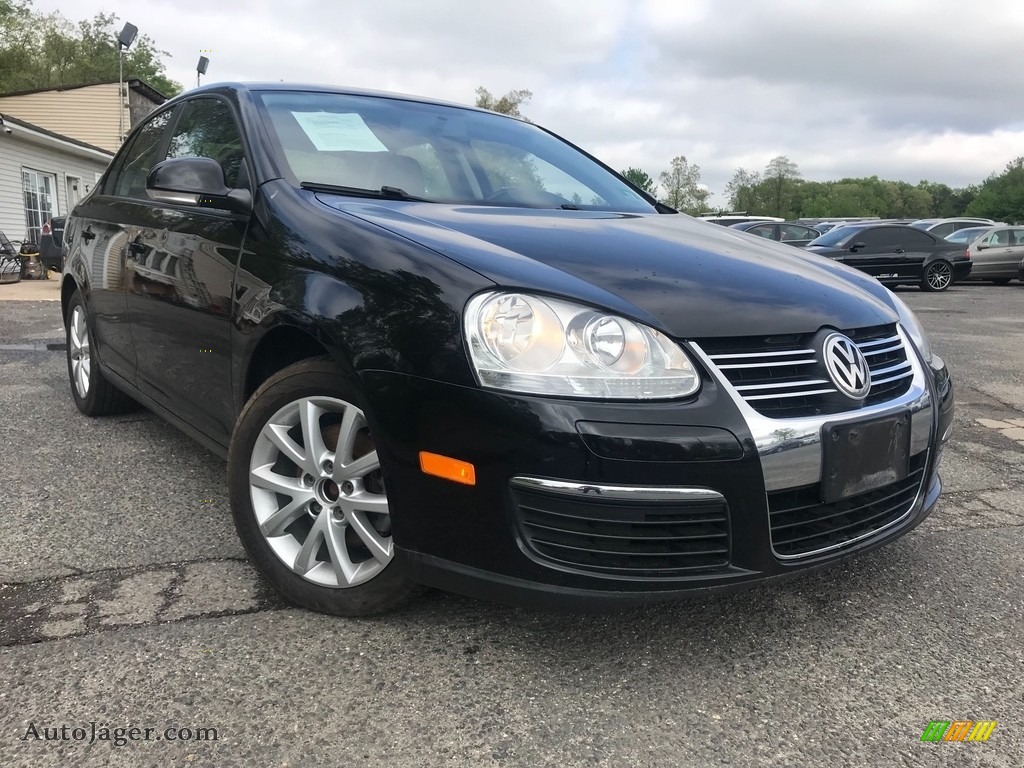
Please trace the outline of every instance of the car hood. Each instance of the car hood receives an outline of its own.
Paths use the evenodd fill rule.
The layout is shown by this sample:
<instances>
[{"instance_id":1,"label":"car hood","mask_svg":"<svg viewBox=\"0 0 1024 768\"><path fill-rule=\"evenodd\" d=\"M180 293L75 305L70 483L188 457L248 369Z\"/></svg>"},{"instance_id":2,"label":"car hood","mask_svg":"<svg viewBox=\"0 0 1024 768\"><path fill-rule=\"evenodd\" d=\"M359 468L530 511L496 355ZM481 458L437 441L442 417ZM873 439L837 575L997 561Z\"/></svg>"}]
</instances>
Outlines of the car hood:
<instances>
[{"instance_id":1,"label":"car hood","mask_svg":"<svg viewBox=\"0 0 1024 768\"><path fill-rule=\"evenodd\" d=\"M824 326L846 329L893 323L898 319L880 284L853 270L796 249L680 214L636 214L445 205L433 203L376 203L318 193L321 202L417 242L473 270L501 286L553 294L604 307L653 326L677 338L808 333Z\"/></svg>"}]
</instances>

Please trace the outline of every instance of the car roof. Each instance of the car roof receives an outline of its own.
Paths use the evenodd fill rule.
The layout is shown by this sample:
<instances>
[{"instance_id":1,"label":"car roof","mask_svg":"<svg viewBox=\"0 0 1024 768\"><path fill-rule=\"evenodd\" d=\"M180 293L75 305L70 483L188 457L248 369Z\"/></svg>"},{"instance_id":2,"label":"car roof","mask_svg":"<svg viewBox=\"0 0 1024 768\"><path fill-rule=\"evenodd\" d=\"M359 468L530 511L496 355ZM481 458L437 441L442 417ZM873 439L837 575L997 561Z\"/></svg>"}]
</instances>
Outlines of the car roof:
<instances>
[{"instance_id":1,"label":"car roof","mask_svg":"<svg viewBox=\"0 0 1024 768\"><path fill-rule=\"evenodd\" d=\"M920 219L912 222L912 224L917 225L927 224L928 225L955 222L976 222L980 225L990 225L996 223L989 219L976 217L969 217L959 216L961 217L938 218Z\"/></svg>"},{"instance_id":2,"label":"car roof","mask_svg":"<svg viewBox=\"0 0 1024 768\"><path fill-rule=\"evenodd\" d=\"M402 93L345 86L303 83L248 81L227 81L208 84L183 92L170 101L175 101L202 93L229 90L249 93L267 91L324 93L373 97L415 102L430 105L452 107L491 114L502 114L470 105ZM513 116L502 115L511 119L523 121Z\"/></svg>"}]
</instances>

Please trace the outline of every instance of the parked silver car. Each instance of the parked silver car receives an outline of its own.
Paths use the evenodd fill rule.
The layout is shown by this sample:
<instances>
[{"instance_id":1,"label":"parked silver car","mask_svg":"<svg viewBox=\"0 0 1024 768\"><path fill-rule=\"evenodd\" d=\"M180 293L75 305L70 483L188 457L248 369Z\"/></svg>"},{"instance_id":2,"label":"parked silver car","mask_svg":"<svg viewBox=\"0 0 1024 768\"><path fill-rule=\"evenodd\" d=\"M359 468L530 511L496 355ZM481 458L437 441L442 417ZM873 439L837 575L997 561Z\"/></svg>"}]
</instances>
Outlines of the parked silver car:
<instances>
[{"instance_id":1,"label":"parked silver car","mask_svg":"<svg viewBox=\"0 0 1024 768\"><path fill-rule=\"evenodd\" d=\"M1003 225L968 228L959 230L946 237L947 241L964 243L974 265L966 280L987 280L999 285L1005 285L1015 278L1019 278L1020 267L1024 258L1024 226L1018 227Z\"/></svg>"},{"instance_id":2,"label":"parked silver car","mask_svg":"<svg viewBox=\"0 0 1024 768\"><path fill-rule=\"evenodd\" d=\"M998 223L990 219L970 217L959 217L942 219L938 218L916 220L909 224L913 227L927 231L939 237L946 238L951 234L962 229L996 225Z\"/></svg>"}]
</instances>

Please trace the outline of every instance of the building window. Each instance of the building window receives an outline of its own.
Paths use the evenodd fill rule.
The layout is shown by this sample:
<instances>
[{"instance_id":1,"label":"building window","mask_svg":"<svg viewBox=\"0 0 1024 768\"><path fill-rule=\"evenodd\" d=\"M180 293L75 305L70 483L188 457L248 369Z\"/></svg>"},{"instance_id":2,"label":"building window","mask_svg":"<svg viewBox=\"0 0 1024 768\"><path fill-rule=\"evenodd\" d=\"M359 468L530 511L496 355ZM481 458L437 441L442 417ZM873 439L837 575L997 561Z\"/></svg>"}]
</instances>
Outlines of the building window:
<instances>
[{"instance_id":1,"label":"building window","mask_svg":"<svg viewBox=\"0 0 1024 768\"><path fill-rule=\"evenodd\" d=\"M54 174L47 174L23 168L22 173L23 189L25 198L26 232L26 240L38 244L42 225L56 214L55 205L55 198L56 180Z\"/></svg>"}]
</instances>

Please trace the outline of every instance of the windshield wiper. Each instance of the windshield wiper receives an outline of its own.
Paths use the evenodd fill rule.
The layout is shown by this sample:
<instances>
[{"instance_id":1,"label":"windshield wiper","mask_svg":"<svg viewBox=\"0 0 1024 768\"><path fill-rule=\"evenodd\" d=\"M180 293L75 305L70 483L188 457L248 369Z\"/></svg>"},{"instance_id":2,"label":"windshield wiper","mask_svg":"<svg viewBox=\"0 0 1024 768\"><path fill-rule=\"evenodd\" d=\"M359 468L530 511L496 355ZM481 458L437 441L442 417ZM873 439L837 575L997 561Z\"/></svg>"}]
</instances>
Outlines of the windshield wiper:
<instances>
[{"instance_id":1,"label":"windshield wiper","mask_svg":"<svg viewBox=\"0 0 1024 768\"><path fill-rule=\"evenodd\" d=\"M389 199L420 202L433 202L424 198L411 195L398 187L384 185L377 189L364 188L303 181L299 183L301 188L314 191L382 199Z\"/></svg>"}]
</instances>

